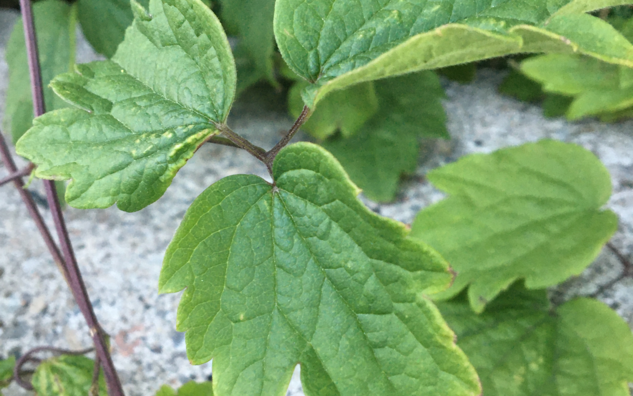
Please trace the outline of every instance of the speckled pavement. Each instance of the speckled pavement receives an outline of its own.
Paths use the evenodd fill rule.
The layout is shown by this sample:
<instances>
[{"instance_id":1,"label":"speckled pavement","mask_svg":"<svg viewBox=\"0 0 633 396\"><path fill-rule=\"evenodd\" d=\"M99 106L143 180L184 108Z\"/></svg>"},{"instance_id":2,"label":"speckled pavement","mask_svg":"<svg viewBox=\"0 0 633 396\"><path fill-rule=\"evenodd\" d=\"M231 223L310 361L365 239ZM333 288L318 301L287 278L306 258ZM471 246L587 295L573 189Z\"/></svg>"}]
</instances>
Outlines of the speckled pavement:
<instances>
[{"instance_id":1,"label":"speckled pavement","mask_svg":"<svg viewBox=\"0 0 633 396\"><path fill-rule=\"evenodd\" d=\"M265 168L245 153L230 148L205 145L179 173L165 195L158 202L143 210L130 214L111 208L104 210L66 210L69 229L96 313L104 327L113 337L113 357L128 395L151 396L159 386L166 383L176 386L191 379L201 381L211 374L211 363L194 367L187 362L183 334L175 331L175 316L180 294L157 296L157 282L164 252L188 206L207 186L226 176L239 173L253 173L265 177ZM378 213L409 224L420 209L441 199L443 195L424 180L423 175L430 169L455 160L465 154L491 151L504 147L549 138L580 144L595 153L606 165L612 176L614 193L607 206L616 212L620 219L619 229L612 241L624 254L633 255L633 121L608 125L593 121L571 124L561 119L546 120L538 107L521 103L495 93L501 77L497 72L481 70L475 83L466 86L445 82L448 97L445 102L452 141L426 144L416 175L407 179L395 203L387 205L367 204ZM35 346L48 345L77 349L91 345L83 319L19 198L18 193L10 186L0 187L0 357L23 352ZM292 123L284 111L284 99L271 92L262 91L249 94L235 105L229 122L232 128L262 146L271 147ZM589 295L621 272L621 266L612 253L605 250L586 272L551 291L554 302L561 302L578 295ZM633 279L626 279L598 296L633 325ZM17 13L0 10L0 118L2 118L8 75L3 51ZM77 56L80 62L97 59L81 37ZM288 395L303 395L298 377L295 372ZM8 396L28 394L14 385L4 392ZM42 193L41 183L35 182L31 188Z\"/></svg>"}]
</instances>

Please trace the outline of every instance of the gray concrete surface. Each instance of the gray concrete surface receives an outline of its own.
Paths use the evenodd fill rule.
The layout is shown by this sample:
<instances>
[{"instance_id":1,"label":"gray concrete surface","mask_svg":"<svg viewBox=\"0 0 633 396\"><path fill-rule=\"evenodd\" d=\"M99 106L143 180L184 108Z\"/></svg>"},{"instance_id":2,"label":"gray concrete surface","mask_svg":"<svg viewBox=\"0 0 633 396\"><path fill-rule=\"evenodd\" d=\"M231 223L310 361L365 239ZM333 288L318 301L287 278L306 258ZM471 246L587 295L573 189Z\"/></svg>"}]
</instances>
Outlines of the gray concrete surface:
<instances>
[{"instance_id":1,"label":"gray concrete surface","mask_svg":"<svg viewBox=\"0 0 633 396\"><path fill-rule=\"evenodd\" d=\"M157 295L157 281L165 249L188 206L206 187L225 176L238 173L254 173L265 177L265 169L251 157L234 149L207 145L180 171L164 197L146 209L132 214L123 213L115 208L104 210L66 210L69 229L95 310L104 327L113 337L113 357L129 395L151 395L162 384L178 385L189 380L204 380L211 372L211 363L194 367L187 362L183 334L175 332L175 315L180 295ZM482 70L473 84L465 86L446 82L447 97L445 102L452 141L428 144L420 157L420 165L415 176L407 179L396 202L388 205L366 204L381 214L409 224L420 209L442 198L442 194L425 181L423 175L430 169L474 152L486 152L543 138L551 138L580 144L597 154L611 172L614 192L608 206L620 216L620 227L612 242L629 257L633 251L633 121L610 125L591 121L571 124L561 119L545 120L539 108L514 101L495 93L501 77L498 73ZM65 348L81 348L91 345L84 321L50 258L15 190L4 186L0 191L0 357L21 352L40 345L53 345ZM230 121L231 127L265 147L270 147L293 122L285 115L283 99L266 92L256 92L247 96L235 106ZM577 295L588 295L620 273L622 267L611 253L605 250L585 273L552 290L552 299L560 302ZM633 326L633 279L626 279L599 296ZM0 11L0 119L3 114L7 77L4 49L16 13ZM96 58L86 43L79 39L79 62ZM287 394L302 395L296 372ZM9 396L27 394L13 385L4 393ZM36 181L32 188L41 192L41 185Z\"/></svg>"}]
</instances>

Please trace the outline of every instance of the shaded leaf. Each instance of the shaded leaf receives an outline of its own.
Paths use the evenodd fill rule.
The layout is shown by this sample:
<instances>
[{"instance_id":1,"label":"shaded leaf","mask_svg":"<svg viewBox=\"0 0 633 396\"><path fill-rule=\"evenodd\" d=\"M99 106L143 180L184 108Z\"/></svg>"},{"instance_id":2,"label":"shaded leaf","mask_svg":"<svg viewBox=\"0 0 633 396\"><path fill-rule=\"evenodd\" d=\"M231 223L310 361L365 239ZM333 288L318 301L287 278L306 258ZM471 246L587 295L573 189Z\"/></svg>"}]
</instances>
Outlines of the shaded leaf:
<instances>
[{"instance_id":1,"label":"shaded leaf","mask_svg":"<svg viewBox=\"0 0 633 396\"><path fill-rule=\"evenodd\" d=\"M45 102L48 111L66 107L68 105L53 93L48 84L56 75L72 70L75 60L75 9L65 2L60 0L47 0L34 3L33 8L35 26L38 36L38 46ZM10 132L14 143L31 127L34 116L30 79L22 20L21 18L16 21L8 43L5 57L9 68L9 82L6 101L7 105L3 125Z\"/></svg>"},{"instance_id":2,"label":"shaded leaf","mask_svg":"<svg viewBox=\"0 0 633 396\"><path fill-rule=\"evenodd\" d=\"M519 100L527 102L540 102L545 96L540 84L530 79L523 74L516 70L511 70L509 74L504 79L499 87L499 91L504 94L511 96Z\"/></svg>"},{"instance_id":3,"label":"shaded leaf","mask_svg":"<svg viewBox=\"0 0 633 396\"><path fill-rule=\"evenodd\" d=\"M600 302L585 298L570 301L553 311L549 304L546 291L526 291L521 285L515 285L489 305L485 313L478 315L472 312L465 298L438 304L444 317L457 334L458 344L467 354L481 378L485 396L529 396L533 395L552 396L626 396L630 394L627 382L633 382L633 335L627 324L616 313Z\"/></svg>"},{"instance_id":4,"label":"shaded leaf","mask_svg":"<svg viewBox=\"0 0 633 396\"><path fill-rule=\"evenodd\" d=\"M95 362L91 359L81 356L62 355L45 361L38 365L32 379L32 384L38 396L85 396L89 394L92 383ZM107 389L102 371L99 380L99 395L107 395Z\"/></svg>"},{"instance_id":5,"label":"shaded leaf","mask_svg":"<svg viewBox=\"0 0 633 396\"><path fill-rule=\"evenodd\" d=\"M311 108L329 92L362 82L420 70L438 68L521 52L575 52L590 55L608 62L633 66L633 46L609 24L598 18L580 13L593 7L596 3L563 0L557 1L537 0L529 2L504 1L500 3L491 1L477 3L448 0L429 2L422 0L403 1L393 0L378 2L367 0L316 0L309 2L301 0L278 0L275 12L275 37L284 59L295 72L313 84L303 94L304 102ZM604 4L619 3L604 0Z\"/></svg>"},{"instance_id":6,"label":"shaded leaf","mask_svg":"<svg viewBox=\"0 0 633 396\"><path fill-rule=\"evenodd\" d=\"M110 58L114 55L118 46L124 39L125 31L132 23L134 16L130 4L130 0L78 0L78 18L84 35L95 51ZM149 0L136 0L145 7L149 5Z\"/></svg>"},{"instance_id":7,"label":"shaded leaf","mask_svg":"<svg viewBox=\"0 0 633 396\"><path fill-rule=\"evenodd\" d=\"M222 21L235 31L240 40L235 54L238 78L237 90L240 92L260 80L265 79L274 84L276 83L273 73L273 63L274 41L273 28L274 0L221 0L222 9L221 13Z\"/></svg>"},{"instance_id":8,"label":"shaded leaf","mask_svg":"<svg viewBox=\"0 0 633 396\"><path fill-rule=\"evenodd\" d=\"M631 85L631 75L633 70L627 67L609 64L592 58L577 55L559 54L550 54L531 58L521 63L521 71L530 78L543 84L543 90L551 93L568 96L573 98L566 114L568 119L573 120L589 116L599 116L605 114L615 113L633 107L633 85Z\"/></svg>"},{"instance_id":9,"label":"shaded leaf","mask_svg":"<svg viewBox=\"0 0 633 396\"><path fill-rule=\"evenodd\" d=\"M360 187L368 198L380 202L392 201L396 194L400 178L403 173L413 173L417 166L420 147L419 137L438 138L448 138L446 127L446 115L440 100L444 97L444 92L435 73L428 71L375 82L380 111L361 128L361 132L352 138L334 137L323 142L323 146L339 160L355 183ZM319 104L327 103L336 92ZM321 109L317 107L316 113Z\"/></svg>"},{"instance_id":10,"label":"shaded leaf","mask_svg":"<svg viewBox=\"0 0 633 396\"><path fill-rule=\"evenodd\" d=\"M318 139L324 139L338 131L345 137L349 137L357 133L363 126L376 112L379 106L373 82L368 82L355 85L346 89L334 92L319 104L302 128ZM288 96L288 104L291 115L296 118L301 114L304 106L301 96L301 92L308 84L304 82L297 82L291 89Z\"/></svg>"},{"instance_id":11,"label":"shaded leaf","mask_svg":"<svg viewBox=\"0 0 633 396\"><path fill-rule=\"evenodd\" d=\"M476 77L477 67L477 63L468 63L442 68L437 70L438 74L447 78L452 81L457 82L461 84L467 84L472 82Z\"/></svg>"},{"instance_id":12,"label":"shaded leaf","mask_svg":"<svg viewBox=\"0 0 633 396\"><path fill-rule=\"evenodd\" d=\"M213 382L215 393L241 395L284 395L296 364L300 363L303 388L307 395L478 395L480 391L476 375L461 352L453 346L452 335L432 303L420 294L438 291L447 287L452 278L443 259L428 247L407 237L408 232L403 224L378 216L363 206L356 196L358 191L332 156L320 147L306 142L285 147L276 158L273 169L275 187L257 176L239 175L225 178L210 187L197 198L189 209L166 253L159 283L160 293L177 292L186 288L177 314L177 330L186 332L187 357L196 365L213 359Z\"/></svg>"},{"instance_id":13,"label":"shaded leaf","mask_svg":"<svg viewBox=\"0 0 633 396\"><path fill-rule=\"evenodd\" d=\"M592 153L576 145L544 140L498 151L491 154L477 154L464 157L457 162L430 172L427 177L437 188L449 194L448 198L420 212L413 223L411 234L437 249L451 264L458 274L452 287L437 298L452 297L467 287L471 306L479 313L501 291L518 279L524 278L528 288L533 289L551 286L583 271L593 260L617 228L617 217L613 212L601 209L611 195L611 182L607 170Z\"/></svg>"},{"instance_id":14,"label":"shaded leaf","mask_svg":"<svg viewBox=\"0 0 633 396\"><path fill-rule=\"evenodd\" d=\"M15 357L12 356L8 358L0 361L0 390L5 387L8 386L13 376L13 372L15 365L16 361ZM0 395L2 394L0 391Z\"/></svg>"},{"instance_id":15,"label":"shaded leaf","mask_svg":"<svg viewBox=\"0 0 633 396\"><path fill-rule=\"evenodd\" d=\"M34 127L17 143L17 151L37 165L35 176L58 180L73 179L65 192L68 205L79 208L105 208L115 203L124 211L136 211L154 202L164 193L176 173L207 138L217 133L215 125L226 120L235 93L235 71L232 55L221 25L209 9L198 0L151 0L149 13L135 3L136 19L112 60L76 66L76 73L61 74L51 84L56 93L74 107L49 113L35 120Z\"/></svg>"}]
</instances>

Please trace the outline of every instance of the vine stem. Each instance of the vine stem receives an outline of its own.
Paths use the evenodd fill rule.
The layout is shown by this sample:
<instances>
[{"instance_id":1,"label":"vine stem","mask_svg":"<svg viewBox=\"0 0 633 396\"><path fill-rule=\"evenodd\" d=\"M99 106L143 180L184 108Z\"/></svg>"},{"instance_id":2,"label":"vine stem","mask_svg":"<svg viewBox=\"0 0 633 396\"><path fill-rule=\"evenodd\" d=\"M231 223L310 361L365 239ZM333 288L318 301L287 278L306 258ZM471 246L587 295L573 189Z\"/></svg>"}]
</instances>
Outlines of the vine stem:
<instances>
[{"instance_id":1,"label":"vine stem","mask_svg":"<svg viewBox=\"0 0 633 396\"><path fill-rule=\"evenodd\" d=\"M69 284L73 295L89 327L91 336L93 340L97 357L103 369L106 382L110 396L123 396L124 394L119 378L111 358L109 349L105 339L105 334L97 319L77 263L62 212L54 182L45 180L44 182L48 202L56 229L65 261ZM24 30L28 60L35 117L45 114L45 104L42 86L41 71L37 47L37 41L31 4L31 0L20 0L24 26Z\"/></svg>"},{"instance_id":2,"label":"vine stem","mask_svg":"<svg viewBox=\"0 0 633 396\"><path fill-rule=\"evenodd\" d=\"M65 266L64 260L49 230L44 221L30 192L25 187L25 185L21 177L10 179L19 193L31 217L34 221L55 263L64 277L68 284L68 275ZM6 169L10 172L10 176L19 172L13 159L10 151L2 133L0 131L0 155Z\"/></svg>"},{"instance_id":3,"label":"vine stem","mask_svg":"<svg viewBox=\"0 0 633 396\"><path fill-rule=\"evenodd\" d=\"M34 164L30 163L28 166L21 170L16 171L12 173L11 173L5 177L0 179L0 186L7 184L15 180L16 179L20 179L30 174L34 168Z\"/></svg>"},{"instance_id":4,"label":"vine stem","mask_svg":"<svg viewBox=\"0 0 633 396\"><path fill-rule=\"evenodd\" d=\"M618 259L623 266L623 270L621 274L617 277L606 284L599 287L598 290L591 294L590 297L595 298L607 290L611 288L616 284L626 278L633 275L633 263L629 260L609 241L606 245Z\"/></svg>"}]
</instances>

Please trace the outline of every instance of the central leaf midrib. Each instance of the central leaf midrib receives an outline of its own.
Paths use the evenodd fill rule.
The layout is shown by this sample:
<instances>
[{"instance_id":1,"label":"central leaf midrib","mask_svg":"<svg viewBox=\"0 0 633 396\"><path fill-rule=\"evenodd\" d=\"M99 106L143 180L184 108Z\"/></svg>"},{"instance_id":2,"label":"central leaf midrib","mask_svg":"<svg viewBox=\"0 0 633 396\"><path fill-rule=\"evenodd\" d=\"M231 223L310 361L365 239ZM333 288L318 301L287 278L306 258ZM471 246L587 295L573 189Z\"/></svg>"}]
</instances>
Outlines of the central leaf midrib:
<instances>
[{"instance_id":1,"label":"central leaf midrib","mask_svg":"<svg viewBox=\"0 0 633 396\"><path fill-rule=\"evenodd\" d=\"M366 341L366 343L371 351L377 367L380 368L380 372L384 375L391 386L396 390L390 378L383 369L378 360L366 334L363 327L359 321L355 311L350 305L348 301L339 294L337 288L332 283L327 273L326 273L321 265L316 265L317 269L323 274L325 281L326 279L330 286L336 292L339 298L349 310L353 318ZM277 194L279 200L288 216L291 220L297 234L312 257L315 262L315 264L320 262L319 261L311 250L310 246L305 239L299 232L299 230L292 215L288 209L280 194ZM303 199L285 190L284 191L301 199ZM322 361L317 351L315 349L315 353L319 358ZM334 221L328 216L327 216L330 221ZM311 204L311 202L305 201ZM321 306L321 300L319 304ZM325 365L321 365L325 368Z\"/></svg>"}]
</instances>

